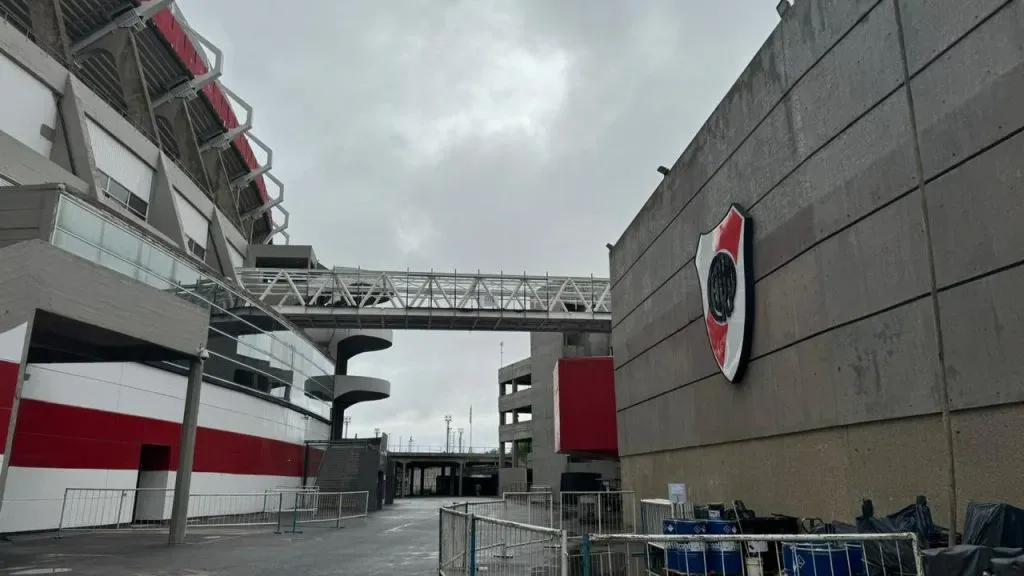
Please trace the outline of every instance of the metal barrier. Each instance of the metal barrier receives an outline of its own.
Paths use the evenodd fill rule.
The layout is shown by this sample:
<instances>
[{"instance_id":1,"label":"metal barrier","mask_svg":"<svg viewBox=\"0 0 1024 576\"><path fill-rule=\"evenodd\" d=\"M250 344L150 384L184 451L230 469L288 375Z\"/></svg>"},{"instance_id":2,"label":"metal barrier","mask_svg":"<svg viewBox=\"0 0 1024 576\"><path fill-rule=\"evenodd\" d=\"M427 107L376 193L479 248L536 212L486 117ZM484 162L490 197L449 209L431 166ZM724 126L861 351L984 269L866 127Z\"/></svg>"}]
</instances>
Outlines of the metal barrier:
<instances>
[{"instance_id":1,"label":"metal barrier","mask_svg":"<svg viewBox=\"0 0 1024 576\"><path fill-rule=\"evenodd\" d=\"M298 529L298 525L303 524L325 523L332 522L336 528L343 528L343 520L366 517L368 513L368 499L369 495L368 491L354 492L329 492L311 491L309 492L296 492L291 508L285 507L282 514L292 523L288 533L301 533Z\"/></svg>"},{"instance_id":2,"label":"metal barrier","mask_svg":"<svg viewBox=\"0 0 1024 576\"><path fill-rule=\"evenodd\" d=\"M549 522L552 501L542 493L506 493L502 501L454 504L440 510L439 575L516 574L572 576L728 575L743 576L924 576L923 561L915 534L740 534L735 523L723 522L695 527L692 520L678 520L675 534L663 521L675 519L672 505L665 499L642 500L639 525L632 517L632 492L598 492L590 493L563 493L559 507L560 528L537 525L546 520L533 512L535 504L528 496L542 496L536 510L547 509ZM630 526L647 533L616 532L615 527ZM512 520L517 516L528 521Z\"/></svg>"},{"instance_id":3,"label":"metal barrier","mask_svg":"<svg viewBox=\"0 0 1024 576\"><path fill-rule=\"evenodd\" d=\"M637 531L635 493L631 491L605 492L568 492L562 491L560 496L559 517L559 527L567 531L570 537L578 537L584 534L632 533Z\"/></svg>"},{"instance_id":4,"label":"metal barrier","mask_svg":"<svg viewBox=\"0 0 1024 576\"><path fill-rule=\"evenodd\" d=\"M276 487L265 491L269 498L272 500L279 494L282 500L281 506L283 510L293 509L302 494L309 500L308 495L320 492L320 487L303 487L299 488L291 487Z\"/></svg>"},{"instance_id":5,"label":"metal barrier","mask_svg":"<svg viewBox=\"0 0 1024 576\"><path fill-rule=\"evenodd\" d=\"M64 494L58 526L57 538L69 530L166 530L169 525L173 500L173 489L113 489L67 488ZM263 493L245 494L215 493L190 494L187 515L187 527L215 527L274 526L279 532L283 507L283 493Z\"/></svg>"},{"instance_id":6,"label":"metal barrier","mask_svg":"<svg viewBox=\"0 0 1024 576\"><path fill-rule=\"evenodd\" d=\"M924 576L923 562L916 536L910 533L894 534L835 534L765 535L743 534L711 535L595 534L582 536L579 549L571 550L568 561L570 574L584 576L610 575L621 576L645 576L652 573L663 574L768 576L775 573L793 576Z\"/></svg>"},{"instance_id":7,"label":"metal barrier","mask_svg":"<svg viewBox=\"0 0 1024 576\"><path fill-rule=\"evenodd\" d=\"M672 503L667 499L657 499L641 499L638 532L646 534L658 534L662 532L663 521L672 518L676 517L672 511Z\"/></svg>"},{"instance_id":8,"label":"metal barrier","mask_svg":"<svg viewBox=\"0 0 1024 576\"><path fill-rule=\"evenodd\" d=\"M460 505L441 508L439 516L439 567L438 571L440 576L447 576L470 573L470 556L469 551L475 547L472 541L472 516L467 512L457 509Z\"/></svg>"},{"instance_id":9,"label":"metal barrier","mask_svg":"<svg viewBox=\"0 0 1024 576\"><path fill-rule=\"evenodd\" d=\"M565 531L498 519L470 515L472 552L469 574L483 573L493 575L567 576L566 552L567 546Z\"/></svg>"},{"instance_id":10,"label":"metal barrier","mask_svg":"<svg viewBox=\"0 0 1024 576\"><path fill-rule=\"evenodd\" d=\"M504 509L502 514L499 518L531 525L549 528L557 528L555 521L555 506L553 496L550 492L530 491L532 492L507 492L503 493Z\"/></svg>"}]
</instances>

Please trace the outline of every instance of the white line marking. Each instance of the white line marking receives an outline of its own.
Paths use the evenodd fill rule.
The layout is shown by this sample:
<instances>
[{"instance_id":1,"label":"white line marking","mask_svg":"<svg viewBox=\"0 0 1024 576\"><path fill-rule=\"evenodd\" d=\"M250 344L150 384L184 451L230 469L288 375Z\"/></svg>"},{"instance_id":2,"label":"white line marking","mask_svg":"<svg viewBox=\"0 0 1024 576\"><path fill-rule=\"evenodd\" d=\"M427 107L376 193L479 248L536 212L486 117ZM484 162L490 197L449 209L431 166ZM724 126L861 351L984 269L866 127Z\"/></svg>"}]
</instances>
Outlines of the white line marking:
<instances>
[{"instance_id":1,"label":"white line marking","mask_svg":"<svg viewBox=\"0 0 1024 576\"><path fill-rule=\"evenodd\" d=\"M399 531L405 528L413 525L415 523L407 523L392 528L384 531L384 533L391 533Z\"/></svg>"}]
</instances>

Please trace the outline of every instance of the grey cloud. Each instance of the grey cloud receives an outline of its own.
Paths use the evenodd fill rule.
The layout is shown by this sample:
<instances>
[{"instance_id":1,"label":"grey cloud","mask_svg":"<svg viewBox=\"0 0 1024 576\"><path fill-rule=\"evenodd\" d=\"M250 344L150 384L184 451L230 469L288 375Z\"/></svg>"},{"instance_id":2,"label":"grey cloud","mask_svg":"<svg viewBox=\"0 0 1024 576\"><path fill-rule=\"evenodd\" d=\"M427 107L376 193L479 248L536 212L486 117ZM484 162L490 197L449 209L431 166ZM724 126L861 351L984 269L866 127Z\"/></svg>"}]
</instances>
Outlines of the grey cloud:
<instances>
[{"instance_id":1,"label":"grey cloud","mask_svg":"<svg viewBox=\"0 0 1024 576\"><path fill-rule=\"evenodd\" d=\"M450 269L607 276L606 242L615 241L659 181L656 166L673 162L777 22L773 1L755 0L723 2L538 0L341 2L325 0L305 2L300 10L288 2L265 0L178 1L192 24L226 51L225 81L256 108L256 130L275 150L275 174L286 182L294 243L313 243L321 259L332 264L392 269ZM352 408L353 431L367 435L375 426L422 444L444 444L443 414L450 409L466 428L469 404L474 406L474 444L496 444L498 342L505 341L506 363L528 355L526 334L397 333L393 349L354 359L351 372L390 378L393 398Z\"/></svg>"}]
</instances>

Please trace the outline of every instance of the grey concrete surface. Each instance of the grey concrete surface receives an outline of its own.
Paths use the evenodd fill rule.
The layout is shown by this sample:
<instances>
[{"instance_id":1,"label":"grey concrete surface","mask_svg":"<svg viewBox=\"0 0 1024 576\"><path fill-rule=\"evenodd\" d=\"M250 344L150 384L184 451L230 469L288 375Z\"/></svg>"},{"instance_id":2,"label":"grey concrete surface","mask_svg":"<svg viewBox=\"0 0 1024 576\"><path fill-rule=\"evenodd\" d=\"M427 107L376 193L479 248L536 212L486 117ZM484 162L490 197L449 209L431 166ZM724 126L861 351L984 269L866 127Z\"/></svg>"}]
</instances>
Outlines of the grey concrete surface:
<instances>
[{"instance_id":1,"label":"grey concrete surface","mask_svg":"<svg viewBox=\"0 0 1024 576\"><path fill-rule=\"evenodd\" d=\"M879 510L893 511L926 493L938 523L948 520L951 495L962 513L966 498L1023 501L1024 491L1016 480L1020 459L1003 439L1024 419L1024 395L1020 386L1024 340L1024 246L1019 223L1024 213L1024 177L1018 163L1024 148L1024 111L1019 104L1024 85L1024 1L975 0L954 4L948 0L796 2L610 253L614 354L624 484L643 497L664 497L666 483L685 481L699 500L742 499L759 511L852 519L861 497L874 497ZM751 364L744 382L732 386L720 376L709 348L692 258L698 235L716 225L732 202L746 206L754 221L755 305ZM948 434L938 414L947 407L953 412ZM950 491L944 480L952 472L958 482ZM929 261L934 258L934 294Z\"/></svg>"},{"instance_id":2,"label":"grey concrete surface","mask_svg":"<svg viewBox=\"0 0 1024 576\"><path fill-rule=\"evenodd\" d=\"M5 309L22 310L40 309L57 315L162 347L181 357L191 356L206 341L209 322L209 311L165 291L158 290L124 275L92 263L41 240L31 240L0 249L0 303Z\"/></svg>"},{"instance_id":3,"label":"grey concrete surface","mask_svg":"<svg viewBox=\"0 0 1024 576\"><path fill-rule=\"evenodd\" d=\"M531 333L531 378L533 394L533 415L530 423L533 437L529 465L533 469L532 484L549 486L555 494L559 493L561 474L565 472L598 472L606 479L619 479L619 463L599 461L571 462L567 456L555 452L554 437L554 403L553 374L557 360L562 357L593 356L607 355L609 351L609 334L583 334L575 335Z\"/></svg>"},{"instance_id":4,"label":"grey concrete surface","mask_svg":"<svg viewBox=\"0 0 1024 576\"><path fill-rule=\"evenodd\" d=\"M0 543L0 573L14 575L21 571L47 569L70 569L59 572L74 576L277 576L285 574L309 576L343 575L350 576L399 574L404 576L436 573L438 548L438 508L451 499L400 499L392 506L365 519L346 521L344 528L308 525L300 527L301 534L282 534L236 529L190 529L186 543L176 548L167 547L167 533L132 533L74 534L58 541L47 535L14 537L12 543ZM46 572L24 572L28 574L41 574Z\"/></svg>"}]
</instances>

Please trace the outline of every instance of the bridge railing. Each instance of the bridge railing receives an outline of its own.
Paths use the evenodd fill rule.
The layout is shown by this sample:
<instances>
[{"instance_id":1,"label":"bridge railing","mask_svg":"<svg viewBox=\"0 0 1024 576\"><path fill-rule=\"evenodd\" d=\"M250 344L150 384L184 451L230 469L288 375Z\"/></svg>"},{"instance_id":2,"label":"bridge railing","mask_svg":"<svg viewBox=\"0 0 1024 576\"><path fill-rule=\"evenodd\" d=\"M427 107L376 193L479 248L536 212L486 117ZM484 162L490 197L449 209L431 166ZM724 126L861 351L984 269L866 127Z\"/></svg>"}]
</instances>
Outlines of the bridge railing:
<instances>
[{"instance_id":1,"label":"bridge railing","mask_svg":"<svg viewBox=\"0 0 1024 576\"><path fill-rule=\"evenodd\" d=\"M542 276L446 272L376 271L346 268L327 270L313 270L258 268L238 268L238 277L245 288L262 301L273 306L310 306L344 308L447 309L453 310L536 311L594 314L609 314L610 284L608 278L557 276Z\"/></svg>"},{"instance_id":2,"label":"bridge railing","mask_svg":"<svg viewBox=\"0 0 1024 576\"><path fill-rule=\"evenodd\" d=\"M497 457L499 453L497 447L468 447L464 446L460 448L457 446L449 447L441 446L419 445L413 444L411 445L406 445L391 447L391 452L396 453L435 454L439 455L446 454L468 454Z\"/></svg>"}]
</instances>

